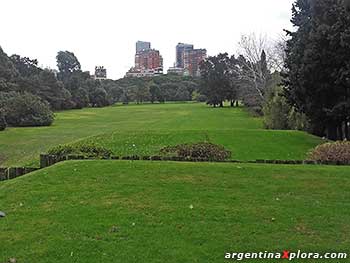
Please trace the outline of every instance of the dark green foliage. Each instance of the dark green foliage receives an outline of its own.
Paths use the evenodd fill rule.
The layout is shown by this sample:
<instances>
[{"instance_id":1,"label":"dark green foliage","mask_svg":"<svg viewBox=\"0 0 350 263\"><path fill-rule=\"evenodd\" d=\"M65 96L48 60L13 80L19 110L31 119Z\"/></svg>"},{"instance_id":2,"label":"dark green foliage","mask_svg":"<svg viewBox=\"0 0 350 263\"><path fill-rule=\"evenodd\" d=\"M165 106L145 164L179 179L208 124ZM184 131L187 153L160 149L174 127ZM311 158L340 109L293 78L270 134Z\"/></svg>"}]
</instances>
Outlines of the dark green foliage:
<instances>
[{"instance_id":1,"label":"dark green foliage","mask_svg":"<svg viewBox=\"0 0 350 263\"><path fill-rule=\"evenodd\" d=\"M43 101L38 97L29 93L22 93L24 94L16 93L12 93L12 95L6 102L4 106L4 110L6 121L9 125L14 126L18 126L22 127L27 126L47 126L51 125L54 119L54 115L50 109L49 104L45 101Z\"/></svg>"},{"instance_id":2,"label":"dark green foliage","mask_svg":"<svg viewBox=\"0 0 350 263\"><path fill-rule=\"evenodd\" d=\"M34 59L31 59L27 57L22 57L18 55L15 54L10 57L11 60L14 65L19 73L22 77L30 77L34 75L37 75L43 70L38 67L38 60Z\"/></svg>"},{"instance_id":3,"label":"dark green foliage","mask_svg":"<svg viewBox=\"0 0 350 263\"><path fill-rule=\"evenodd\" d=\"M309 159L315 161L340 163L345 164L350 164L350 142L346 141L338 141L336 142L330 143L326 143L318 146L313 150L309 153Z\"/></svg>"},{"instance_id":4,"label":"dark green foliage","mask_svg":"<svg viewBox=\"0 0 350 263\"><path fill-rule=\"evenodd\" d=\"M201 102L205 102L207 101L207 97L205 95L198 93L200 92L195 91L192 96L192 100L194 101Z\"/></svg>"},{"instance_id":5,"label":"dark green foliage","mask_svg":"<svg viewBox=\"0 0 350 263\"><path fill-rule=\"evenodd\" d=\"M310 1L304 0L297 0L293 7L293 15L292 22L298 29L294 32L288 32L290 39L287 44L287 52L286 67L288 71L284 76L285 91L289 102L300 112L304 112L311 121L313 133L322 136L326 135L329 139L338 139L349 138L350 102L350 69L349 65L350 57L350 13L344 9L343 1L329 0Z\"/></svg>"},{"instance_id":6,"label":"dark green foliage","mask_svg":"<svg viewBox=\"0 0 350 263\"><path fill-rule=\"evenodd\" d=\"M272 76L272 80L268 88L268 93L266 96L266 101L263 108L264 120L264 124L265 128L269 129L284 130L299 130L308 131L309 127L309 122L305 114L298 112L294 107L289 104L287 100L283 95L283 87L279 86L279 82L280 78L278 73L274 73Z\"/></svg>"},{"instance_id":7,"label":"dark green foliage","mask_svg":"<svg viewBox=\"0 0 350 263\"><path fill-rule=\"evenodd\" d=\"M192 100L192 95L199 87L199 80L195 78L189 77L185 77L174 75L164 75L162 76L142 78L126 78L120 79L115 82L119 89L120 89L124 92L120 97L120 101L127 105L130 102L135 102L140 103L148 101L152 103L156 102L163 103L167 101L188 101Z\"/></svg>"},{"instance_id":8,"label":"dark green foliage","mask_svg":"<svg viewBox=\"0 0 350 263\"><path fill-rule=\"evenodd\" d=\"M103 107L111 104L109 103L107 92L101 87L96 87L91 90L89 95L90 97L90 102L93 107Z\"/></svg>"},{"instance_id":9,"label":"dark green foliage","mask_svg":"<svg viewBox=\"0 0 350 263\"><path fill-rule=\"evenodd\" d=\"M104 147L94 143L90 143L78 142L80 143L60 145L52 148L47 152L51 155L54 155L60 157L65 157L69 155L82 155L87 157L100 158L109 158L112 154L112 152L108 149Z\"/></svg>"},{"instance_id":10,"label":"dark green foliage","mask_svg":"<svg viewBox=\"0 0 350 263\"><path fill-rule=\"evenodd\" d=\"M7 87L6 83L8 82L12 82L12 80L16 78L18 75L19 74L14 65L10 59L7 55L2 49L0 46L0 91L5 91Z\"/></svg>"},{"instance_id":11,"label":"dark green foliage","mask_svg":"<svg viewBox=\"0 0 350 263\"><path fill-rule=\"evenodd\" d=\"M201 73L202 84L200 88L200 93L207 98L207 103L214 106L223 106L223 102L227 100L231 101L231 105L233 106L233 102L237 99L238 91L238 87L235 81L238 77L236 73L233 69L236 60L234 57L230 58L227 53L223 53L213 57L210 57L203 62L200 67Z\"/></svg>"},{"instance_id":12,"label":"dark green foliage","mask_svg":"<svg viewBox=\"0 0 350 263\"><path fill-rule=\"evenodd\" d=\"M56 57L57 61L57 66L60 72L58 77L62 80L69 78L72 73L81 71L81 67L80 63L74 53L67 51L59 51Z\"/></svg>"},{"instance_id":13,"label":"dark green foliage","mask_svg":"<svg viewBox=\"0 0 350 263\"><path fill-rule=\"evenodd\" d=\"M5 116L3 111L0 107L0 131L2 131L6 129L7 125L5 118Z\"/></svg>"},{"instance_id":14,"label":"dark green foliage","mask_svg":"<svg viewBox=\"0 0 350 263\"><path fill-rule=\"evenodd\" d=\"M290 128L288 124L288 117L290 110L291 112L291 107L287 102L286 98L282 96L279 92L275 92L271 97L266 103L264 106L263 110L264 116L264 125L267 129L286 130Z\"/></svg>"},{"instance_id":15,"label":"dark green foliage","mask_svg":"<svg viewBox=\"0 0 350 263\"><path fill-rule=\"evenodd\" d=\"M160 96L161 98L161 91L158 85L152 84L151 84L149 88L150 95L150 99L151 103L153 103L158 100L159 101L161 101Z\"/></svg>"},{"instance_id":16,"label":"dark green foliage","mask_svg":"<svg viewBox=\"0 0 350 263\"><path fill-rule=\"evenodd\" d=\"M175 146L169 146L161 149L161 154L170 155L174 155L178 157L187 158L193 158L221 161L225 160L231 157L231 152L227 150L222 146L206 142L199 142L201 143L186 144L182 144Z\"/></svg>"}]
</instances>

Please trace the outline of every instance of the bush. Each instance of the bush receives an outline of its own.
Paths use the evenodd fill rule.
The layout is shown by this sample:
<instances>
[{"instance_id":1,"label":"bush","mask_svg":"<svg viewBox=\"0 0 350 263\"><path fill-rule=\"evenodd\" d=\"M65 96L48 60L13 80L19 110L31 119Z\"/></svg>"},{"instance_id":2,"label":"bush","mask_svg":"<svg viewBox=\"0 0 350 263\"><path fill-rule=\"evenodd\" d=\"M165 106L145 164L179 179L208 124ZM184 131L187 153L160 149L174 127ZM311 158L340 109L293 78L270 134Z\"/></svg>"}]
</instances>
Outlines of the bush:
<instances>
[{"instance_id":1,"label":"bush","mask_svg":"<svg viewBox=\"0 0 350 263\"><path fill-rule=\"evenodd\" d=\"M309 128L309 123L307 118L305 114L297 112L294 107L290 106L287 101L285 97L282 95L282 91L280 87L275 87L272 93L270 94L268 99L263 108L264 120L264 124L265 128L269 129L282 130L300 130L307 131Z\"/></svg>"},{"instance_id":2,"label":"bush","mask_svg":"<svg viewBox=\"0 0 350 263\"><path fill-rule=\"evenodd\" d=\"M0 131L2 131L6 129L7 125L3 111L0 109Z\"/></svg>"},{"instance_id":3,"label":"bush","mask_svg":"<svg viewBox=\"0 0 350 263\"><path fill-rule=\"evenodd\" d=\"M59 145L57 146L52 148L47 152L51 155L55 155L61 157L67 156L70 155L81 155L89 157L98 158L107 158L111 157L112 153L112 151L102 146L92 143L76 143L74 144Z\"/></svg>"},{"instance_id":4,"label":"bush","mask_svg":"<svg viewBox=\"0 0 350 263\"><path fill-rule=\"evenodd\" d=\"M170 155L174 155L181 158L207 159L208 160L222 161L227 159L231 157L231 152L226 150L223 146L217 145L211 143L205 142L199 142L201 143L187 144L183 144L175 146L169 146L161 149L161 154Z\"/></svg>"},{"instance_id":5,"label":"bush","mask_svg":"<svg viewBox=\"0 0 350 263\"><path fill-rule=\"evenodd\" d=\"M290 111L291 108L284 97L276 93L266 103L263 108L264 118L264 124L265 128L270 129L284 130L289 129L288 120L288 115Z\"/></svg>"},{"instance_id":6,"label":"bush","mask_svg":"<svg viewBox=\"0 0 350 263\"><path fill-rule=\"evenodd\" d=\"M7 124L14 126L20 127L33 126L47 126L51 125L54 119L54 115L50 108L48 102L42 100L38 97L29 93L24 93L22 94L18 93L14 93L7 101L4 107L5 117Z\"/></svg>"},{"instance_id":7,"label":"bush","mask_svg":"<svg viewBox=\"0 0 350 263\"><path fill-rule=\"evenodd\" d=\"M339 142L327 143L318 146L313 150L309 153L308 157L310 160L322 162L330 162L346 164L350 164L350 142L346 141L337 141Z\"/></svg>"}]
</instances>

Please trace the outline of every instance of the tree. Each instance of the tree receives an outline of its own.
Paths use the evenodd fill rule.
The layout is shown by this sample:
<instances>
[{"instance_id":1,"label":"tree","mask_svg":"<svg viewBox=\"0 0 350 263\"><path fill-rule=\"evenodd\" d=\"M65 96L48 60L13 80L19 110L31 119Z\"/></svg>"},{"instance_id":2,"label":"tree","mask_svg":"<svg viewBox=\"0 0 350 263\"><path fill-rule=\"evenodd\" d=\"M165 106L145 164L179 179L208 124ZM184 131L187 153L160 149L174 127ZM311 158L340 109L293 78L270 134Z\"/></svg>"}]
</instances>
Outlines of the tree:
<instances>
[{"instance_id":1,"label":"tree","mask_svg":"<svg viewBox=\"0 0 350 263\"><path fill-rule=\"evenodd\" d=\"M0 91L10 91L15 86L14 81L15 79L19 74L15 67L13 63L7 55L2 49L0 46Z\"/></svg>"},{"instance_id":2,"label":"tree","mask_svg":"<svg viewBox=\"0 0 350 263\"><path fill-rule=\"evenodd\" d=\"M232 74L235 73L232 69L232 61L229 57L227 53L219 54L220 55L210 57L201 63L200 67L201 73L202 84L200 89L200 93L206 96L207 100L207 104L212 105L215 107L218 106L223 107L223 103L229 96L231 98L235 88L232 81Z\"/></svg>"},{"instance_id":3,"label":"tree","mask_svg":"<svg viewBox=\"0 0 350 263\"><path fill-rule=\"evenodd\" d=\"M292 22L296 28L295 32L286 31L290 38L287 42L286 74L284 76L285 93L288 100L297 110L307 115L311 122L312 130L314 134L322 136L326 135L330 139L338 139L349 138L350 102L350 56L349 52L350 44L350 14L346 10L342 2L335 0L321 0L317 1L297 0L293 6L293 13Z\"/></svg>"},{"instance_id":4,"label":"tree","mask_svg":"<svg viewBox=\"0 0 350 263\"><path fill-rule=\"evenodd\" d=\"M81 71L81 67L80 63L74 53L67 51L59 51L56 57L57 62L57 66L59 70L59 79L63 81L73 73L79 71Z\"/></svg>"},{"instance_id":5,"label":"tree","mask_svg":"<svg viewBox=\"0 0 350 263\"><path fill-rule=\"evenodd\" d=\"M101 87L94 87L90 92L90 101L93 107L102 107L106 106L110 104L107 96L107 92Z\"/></svg>"},{"instance_id":6,"label":"tree","mask_svg":"<svg viewBox=\"0 0 350 263\"><path fill-rule=\"evenodd\" d=\"M2 131L6 129L7 125L5 118L4 110L0 108L0 131Z\"/></svg>"},{"instance_id":7,"label":"tree","mask_svg":"<svg viewBox=\"0 0 350 263\"><path fill-rule=\"evenodd\" d=\"M36 59L31 59L27 57L22 57L18 55L12 55L10 58L12 62L21 76L24 77L30 77L36 75L38 75L42 70L38 65L38 60Z\"/></svg>"},{"instance_id":8,"label":"tree","mask_svg":"<svg viewBox=\"0 0 350 263\"><path fill-rule=\"evenodd\" d=\"M160 96L160 91L161 93L159 86L155 84L151 84L149 88L150 96L151 103L153 103L157 100L158 100Z\"/></svg>"},{"instance_id":9,"label":"tree","mask_svg":"<svg viewBox=\"0 0 350 263\"><path fill-rule=\"evenodd\" d=\"M239 44L240 48L240 55L237 60L239 66L237 71L240 81L240 96L244 104L258 113L260 113L265 102L265 95L267 92L268 82L270 81L272 66L272 60L270 57L270 45L266 38L261 36L259 38L254 34L249 35L243 35Z\"/></svg>"},{"instance_id":10,"label":"tree","mask_svg":"<svg viewBox=\"0 0 350 263\"><path fill-rule=\"evenodd\" d=\"M10 125L18 127L35 126L48 126L52 124L54 117L49 105L46 101L43 101L38 97L29 93L24 93L22 94L18 93L14 93L7 101L4 107L5 118L7 123Z\"/></svg>"},{"instance_id":11,"label":"tree","mask_svg":"<svg viewBox=\"0 0 350 263\"><path fill-rule=\"evenodd\" d=\"M189 91L188 91L187 87L186 87L183 85L179 85L176 91L175 98L176 101L190 101L192 98Z\"/></svg>"}]
</instances>

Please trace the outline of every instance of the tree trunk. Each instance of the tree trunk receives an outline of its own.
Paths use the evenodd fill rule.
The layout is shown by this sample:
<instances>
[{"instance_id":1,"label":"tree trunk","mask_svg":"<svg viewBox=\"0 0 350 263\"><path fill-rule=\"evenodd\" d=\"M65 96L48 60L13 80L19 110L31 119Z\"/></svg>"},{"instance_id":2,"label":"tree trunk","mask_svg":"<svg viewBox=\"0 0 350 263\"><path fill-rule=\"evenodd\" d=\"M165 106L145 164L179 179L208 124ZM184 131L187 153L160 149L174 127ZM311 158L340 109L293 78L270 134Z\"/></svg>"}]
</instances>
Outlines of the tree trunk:
<instances>
[{"instance_id":1,"label":"tree trunk","mask_svg":"<svg viewBox=\"0 0 350 263\"><path fill-rule=\"evenodd\" d=\"M236 103L236 107L239 107L239 101L237 99Z\"/></svg>"},{"instance_id":2,"label":"tree trunk","mask_svg":"<svg viewBox=\"0 0 350 263\"><path fill-rule=\"evenodd\" d=\"M329 124L327 127L327 138L331 140L335 140L333 141L337 140L337 126L333 124Z\"/></svg>"},{"instance_id":3,"label":"tree trunk","mask_svg":"<svg viewBox=\"0 0 350 263\"><path fill-rule=\"evenodd\" d=\"M337 140L343 140L343 122L341 122L341 123L338 127L338 133Z\"/></svg>"},{"instance_id":4,"label":"tree trunk","mask_svg":"<svg viewBox=\"0 0 350 263\"><path fill-rule=\"evenodd\" d=\"M224 107L223 104L223 102L220 102L220 107Z\"/></svg>"},{"instance_id":5,"label":"tree trunk","mask_svg":"<svg viewBox=\"0 0 350 263\"><path fill-rule=\"evenodd\" d=\"M344 135L346 140L349 140L350 139L349 134L349 128L350 128L348 124L348 122L349 121L345 120L345 126Z\"/></svg>"},{"instance_id":6,"label":"tree trunk","mask_svg":"<svg viewBox=\"0 0 350 263\"><path fill-rule=\"evenodd\" d=\"M230 105L232 107L234 107L234 102L235 101L231 100Z\"/></svg>"}]
</instances>

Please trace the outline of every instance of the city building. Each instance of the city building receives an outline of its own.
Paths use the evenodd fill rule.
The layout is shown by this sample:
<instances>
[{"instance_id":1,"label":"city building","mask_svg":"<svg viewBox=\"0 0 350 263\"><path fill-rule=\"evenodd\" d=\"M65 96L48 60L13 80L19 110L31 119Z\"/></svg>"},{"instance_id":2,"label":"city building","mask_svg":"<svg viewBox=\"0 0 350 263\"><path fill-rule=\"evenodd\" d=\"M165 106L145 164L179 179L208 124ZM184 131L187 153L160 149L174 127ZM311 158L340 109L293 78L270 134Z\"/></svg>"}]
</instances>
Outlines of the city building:
<instances>
[{"instance_id":1,"label":"city building","mask_svg":"<svg viewBox=\"0 0 350 263\"><path fill-rule=\"evenodd\" d=\"M150 49L148 50L144 50L137 53L136 52L135 59L135 68L143 70L152 69L156 69L158 70L163 69L163 59L158 50Z\"/></svg>"},{"instance_id":2,"label":"city building","mask_svg":"<svg viewBox=\"0 0 350 263\"><path fill-rule=\"evenodd\" d=\"M170 67L167 71L167 74L170 74L183 76L185 72L184 73L184 68L178 67L177 68L175 64L174 67Z\"/></svg>"},{"instance_id":3,"label":"city building","mask_svg":"<svg viewBox=\"0 0 350 263\"><path fill-rule=\"evenodd\" d=\"M179 43L176 47L176 62L174 67L173 68L169 68L168 72L175 74L192 76L196 77L200 76L200 63L204 60L205 60L207 56L207 52L206 49L194 49L194 45L190 44Z\"/></svg>"},{"instance_id":4,"label":"city building","mask_svg":"<svg viewBox=\"0 0 350 263\"><path fill-rule=\"evenodd\" d=\"M184 52L188 50L193 50L194 48L195 47L191 44L179 43L178 44L176 47L176 67L179 68L184 68L184 64L183 57Z\"/></svg>"},{"instance_id":5,"label":"city building","mask_svg":"<svg viewBox=\"0 0 350 263\"><path fill-rule=\"evenodd\" d=\"M206 49L195 49L191 50L185 50L183 56L184 65L185 75L191 75L189 76L199 77L200 75L200 63L205 60L207 56L207 52Z\"/></svg>"},{"instance_id":6,"label":"city building","mask_svg":"<svg viewBox=\"0 0 350 263\"><path fill-rule=\"evenodd\" d=\"M151 42L146 42L138 41L136 44L135 65L126 73L126 77L147 77L159 75L163 74L163 59L159 51L151 48Z\"/></svg>"},{"instance_id":7,"label":"city building","mask_svg":"<svg viewBox=\"0 0 350 263\"><path fill-rule=\"evenodd\" d=\"M151 48L151 44L150 42L138 41L136 43L136 53L147 50L150 50Z\"/></svg>"},{"instance_id":8,"label":"city building","mask_svg":"<svg viewBox=\"0 0 350 263\"><path fill-rule=\"evenodd\" d=\"M95 69L95 73L94 78L97 80L103 80L107 79L107 70L102 66L96 66Z\"/></svg>"}]
</instances>

